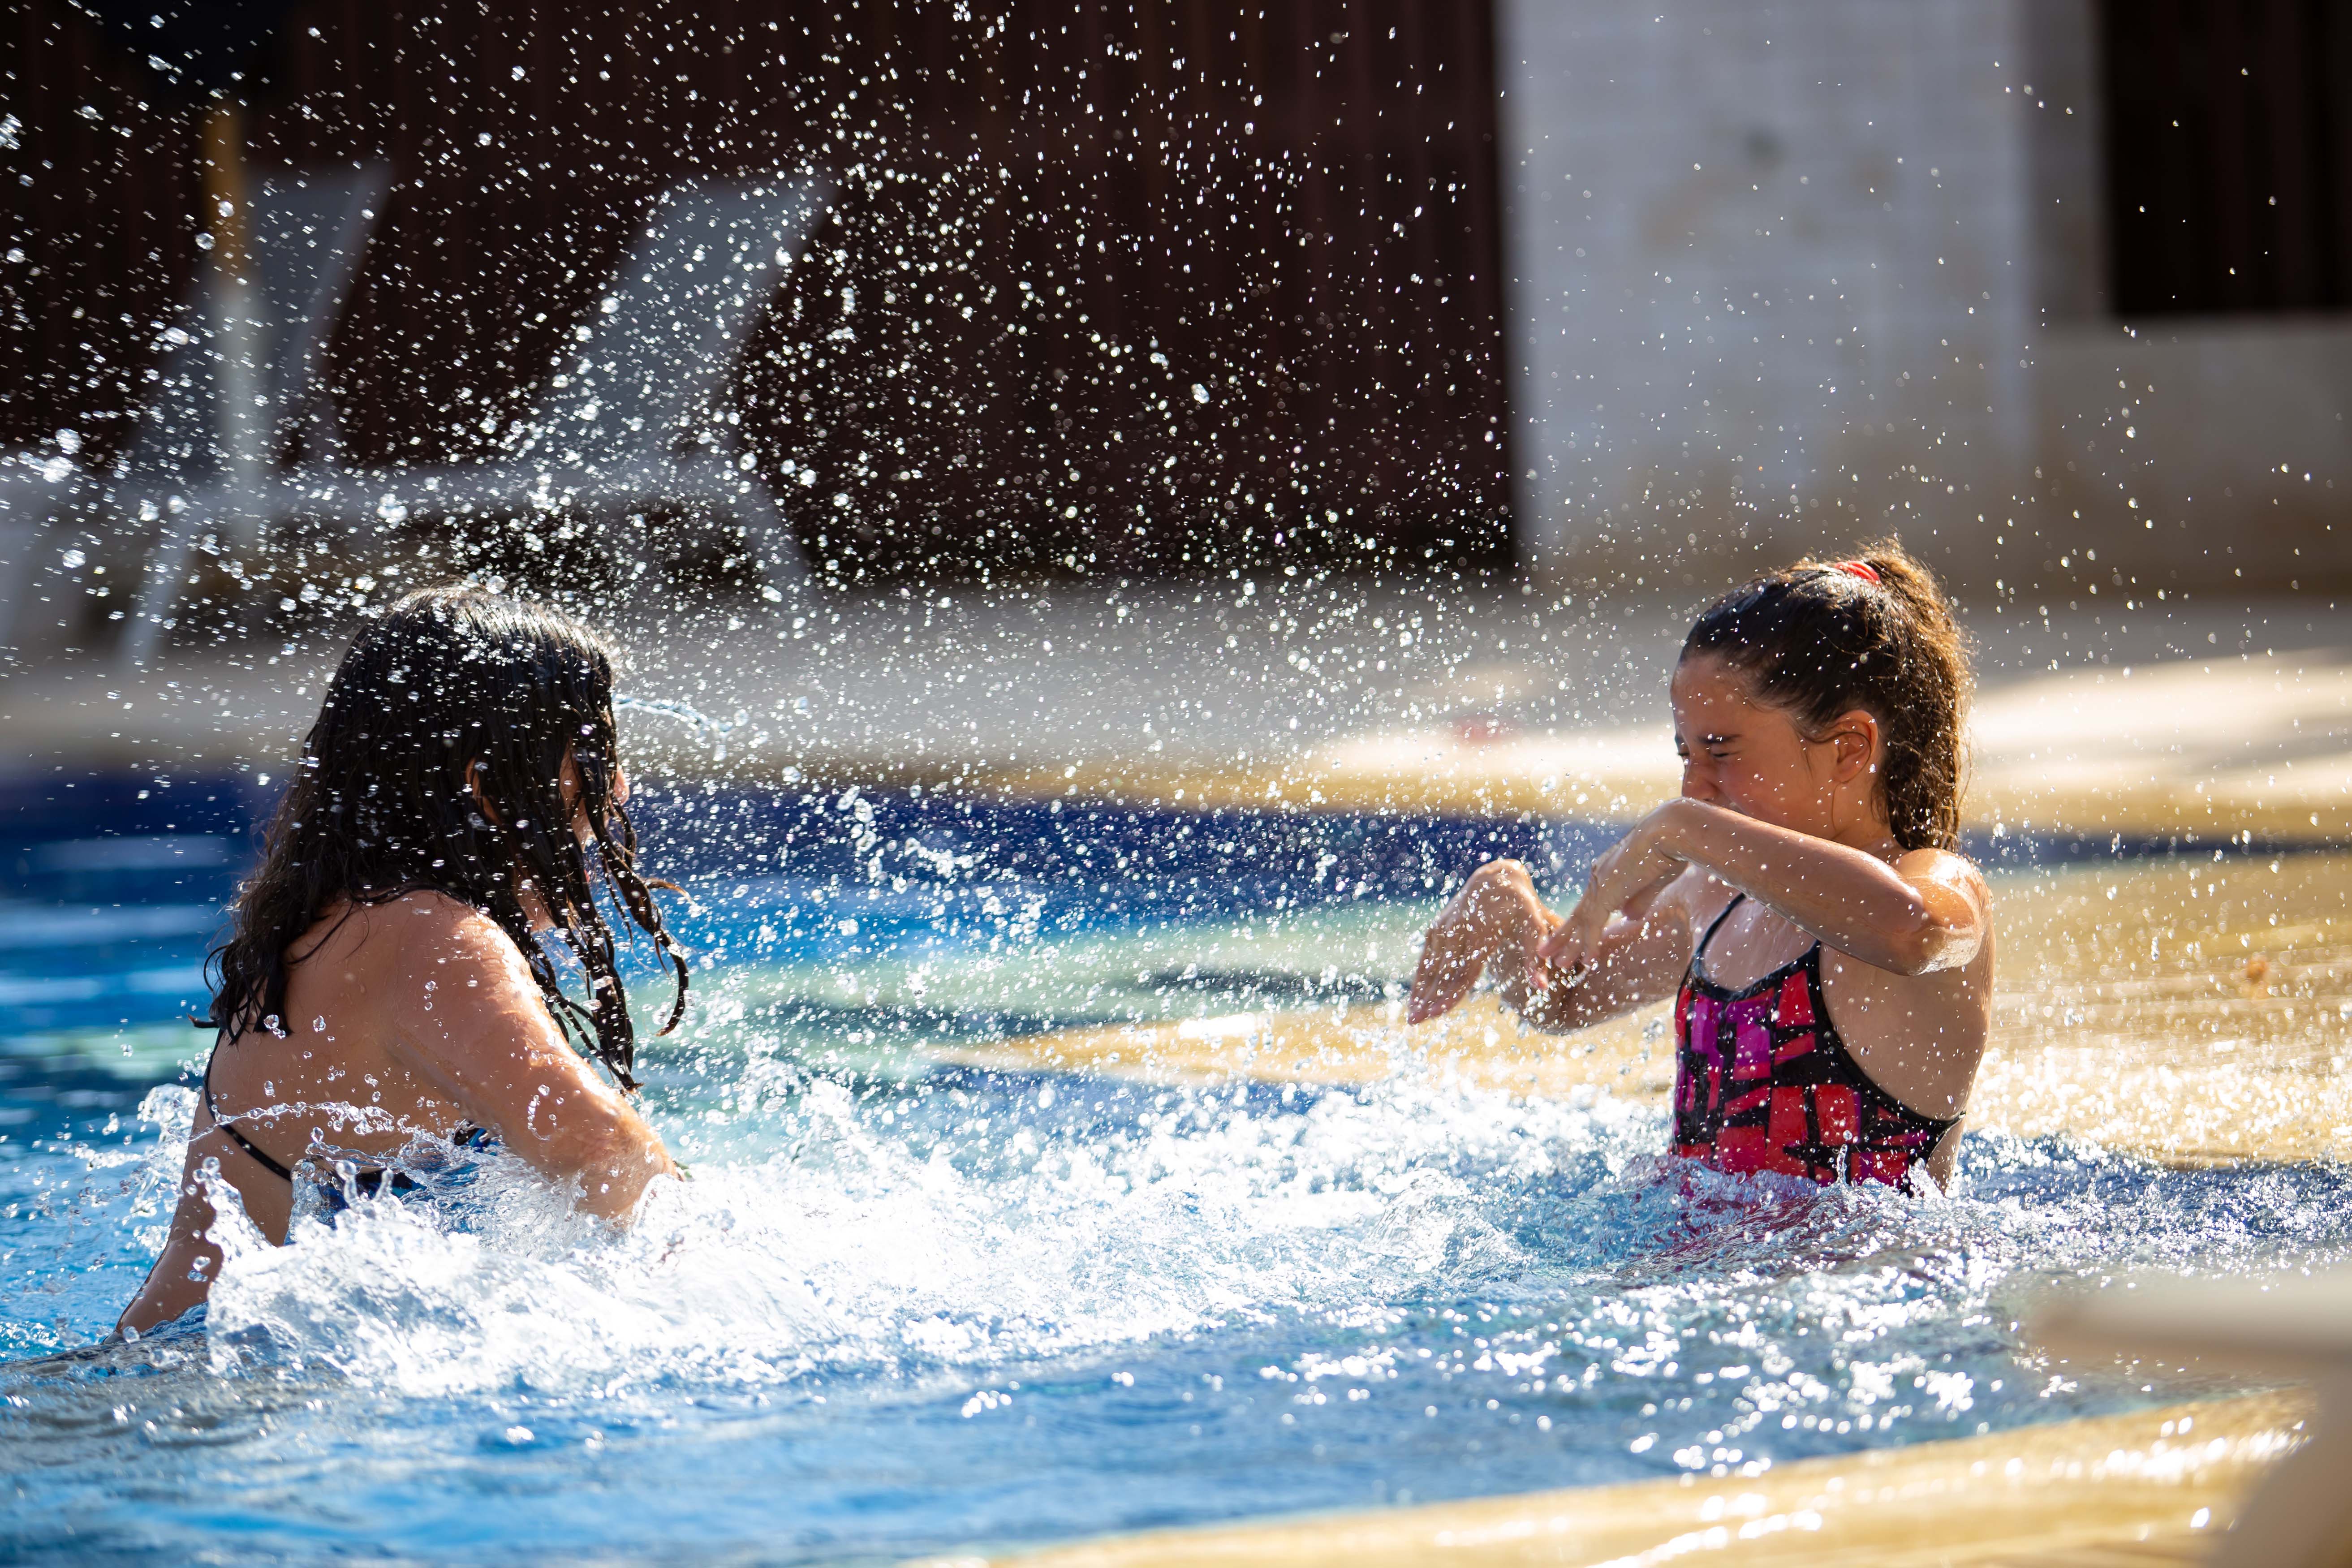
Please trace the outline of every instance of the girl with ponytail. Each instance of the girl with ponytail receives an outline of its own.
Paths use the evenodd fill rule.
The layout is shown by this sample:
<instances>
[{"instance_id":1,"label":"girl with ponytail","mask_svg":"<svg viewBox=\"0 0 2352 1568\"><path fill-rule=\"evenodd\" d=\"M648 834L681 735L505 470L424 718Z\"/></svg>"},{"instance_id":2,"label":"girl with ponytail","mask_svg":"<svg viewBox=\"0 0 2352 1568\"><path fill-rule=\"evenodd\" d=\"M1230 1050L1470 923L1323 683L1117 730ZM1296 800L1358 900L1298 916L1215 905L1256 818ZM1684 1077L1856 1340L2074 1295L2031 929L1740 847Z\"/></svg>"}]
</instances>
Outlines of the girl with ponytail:
<instances>
[{"instance_id":1,"label":"girl with ponytail","mask_svg":"<svg viewBox=\"0 0 2352 1568\"><path fill-rule=\"evenodd\" d=\"M1958 1128L1990 1022L1994 951L1987 884L1958 847L1963 720L1971 683L1963 642L1948 602L1929 573L1891 539L1842 562L1806 561L1744 585L1705 609L1686 637L1670 689L1676 744L1684 763L1682 795L1653 811L1596 864L1582 896L1564 918L1545 908L1517 861L1485 865L1427 932L1408 1008L1415 1022L1445 1013L1492 967L1506 1002L1539 1028L1572 1030L1672 995L1677 1056L1673 1152L1733 1173L1772 1172L1818 1182L1877 1181L1912 1191L1920 1173L1946 1182L1957 1157Z\"/></svg>"}]
</instances>

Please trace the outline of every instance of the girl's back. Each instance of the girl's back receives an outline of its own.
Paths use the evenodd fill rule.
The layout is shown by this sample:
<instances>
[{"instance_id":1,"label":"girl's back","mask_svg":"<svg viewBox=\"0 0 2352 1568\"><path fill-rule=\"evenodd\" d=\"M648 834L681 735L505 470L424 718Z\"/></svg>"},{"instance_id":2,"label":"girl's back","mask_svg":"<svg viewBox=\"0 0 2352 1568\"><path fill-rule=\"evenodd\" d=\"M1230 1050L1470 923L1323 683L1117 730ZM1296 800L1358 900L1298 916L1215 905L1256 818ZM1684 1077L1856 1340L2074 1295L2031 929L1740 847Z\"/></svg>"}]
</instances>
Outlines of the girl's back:
<instances>
[{"instance_id":1,"label":"girl's back","mask_svg":"<svg viewBox=\"0 0 2352 1568\"><path fill-rule=\"evenodd\" d=\"M394 1163L420 1134L455 1142L478 1127L464 1102L485 1103L484 1084L464 1091L449 1072L449 1060L490 1041L558 1050L572 1058L520 960L498 962L512 942L484 918L443 894L421 890L382 905L338 903L289 949L284 1016L278 1030L249 1030L215 1051L207 1069L207 1104L196 1125L225 1121L223 1167L245 1198L248 1214L271 1241L284 1239L292 1187L286 1172L305 1162L347 1158L364 1171Z\"/></svg>"},{"instance_id":2,"label":"girl's back","mask_svg":"<svg viewBox=\"0 0 2352 1568\"><path fill-rule=\"evenodd\" d=\"M361 634L335 673L254 874L240 890L208 1019L216 1033L167 1247L122 1325L141 1331L205 1300L222 1256L212 1237L215 1170L268 1238L285 1239L305 1166L327 1186L399 1187L398 1163L418 1139L501 1144L604 1216L625 1215L652 1177L674 1170L658 1137L626 1103L635 1039L602 907L618 902L677 970L683 1008L685 973L635 864L613 718L611 652L590 629L554 611L463 587L409 595ZM558 953L578 960L573 986L561 984Z\"/></svg>"}]
</instances>

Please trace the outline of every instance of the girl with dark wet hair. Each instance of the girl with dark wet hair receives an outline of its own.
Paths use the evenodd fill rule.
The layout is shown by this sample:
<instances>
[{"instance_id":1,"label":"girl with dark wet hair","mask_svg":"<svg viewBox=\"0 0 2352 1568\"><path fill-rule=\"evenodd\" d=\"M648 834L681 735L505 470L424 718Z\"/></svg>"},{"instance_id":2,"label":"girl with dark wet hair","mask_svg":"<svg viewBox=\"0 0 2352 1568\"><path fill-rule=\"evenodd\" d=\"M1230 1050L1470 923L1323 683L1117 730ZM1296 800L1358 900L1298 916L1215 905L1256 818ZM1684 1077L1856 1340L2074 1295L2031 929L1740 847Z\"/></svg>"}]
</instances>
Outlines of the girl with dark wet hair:
<instances>
[{"instance_id":1,"label":"girl with dark wet hair","mask_svg":"<svg viewBox=\"0 0 2352 1568\"><path fill-rule=\"evenodd\" d=\"M1971 683L1961 637L1946 600L1928 572L1889 539L1846 561L1805 561L1727 594L1701 615L1685 640L1670 688L1676 744L1684 763L1682 796L1655 809L1596 864L1579 903L1563 918L1543 906L1524 865L1498 860L1480 868L1427 932L1408 1008L1415 1022L1447 1012L1491 966L1507 1004L1540 1028L1568 1031L1673 996L1676 1050L1673 1151L1732 1173L1773 1172L1819 1182L1878 1181L1910 1191L1920 1171L1945 1182L1956 1161L1958 1129L1990 1022L1994 955L1988 889L1977 868L1958 852L1963 715Z\"/></svg>"},{"instance_id":2,"label":"girl with dark wet hair","mask_svg":"<svg viewBox=\"0 0 2352 1568\"><path fill-rule=\"evenodd\" d=\"M206 1026L216 1030L167 1246L120 1326L142 1332L205 1301L221 1264L206 1178L226 1183L266 1237L282 1244L299 1196L330 1213L354 1194L417 1187L419 1173L499 1144L573 1193L587 1213L624 1219L654 1177L676 1173L659 1137L633 1108L635 1036L603 906L617 905L676 971L677 993L664 1032L682 1015L688 973L639 871L616 745L611 649L593 631L557 611L467 586L411 593L360 635L338 668L267 837L259 868L239 891Z\"/></svg>"}]
</instances>

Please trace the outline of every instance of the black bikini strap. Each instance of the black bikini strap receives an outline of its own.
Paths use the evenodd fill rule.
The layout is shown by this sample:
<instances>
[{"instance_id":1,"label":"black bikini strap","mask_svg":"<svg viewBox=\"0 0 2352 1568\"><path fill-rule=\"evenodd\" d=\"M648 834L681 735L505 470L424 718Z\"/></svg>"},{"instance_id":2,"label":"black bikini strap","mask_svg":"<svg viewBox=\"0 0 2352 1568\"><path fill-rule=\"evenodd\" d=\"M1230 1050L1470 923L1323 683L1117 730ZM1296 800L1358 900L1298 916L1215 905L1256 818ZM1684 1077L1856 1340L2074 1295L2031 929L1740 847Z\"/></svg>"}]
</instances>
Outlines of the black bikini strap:
<instances>
[{"instance_id":1,"label":"black bikini strap","mask_svg":"<svg viewBox=\"0 0 2352 1568\"><path fill-rule=\"evenodd\" d=\"M1715 935L1732 911L1746 899L1743 891L1736 894L1706 929L1698 944L1694 956L1696 960L1702 960Z\"/></svg>"},{"instance_id":2,"label":"black bikini strap","mask_svg":"<svg viewBox=\"0 0 2352 1568\"><path fill-rule=\"evenodd\" d=\"M292 1171L257 1146L229 1121L223 1118L218 1110L210 1080L212 1068L218 1047L216 1044L214 1053L208 1057L203 1080L202 1092L205 1107L212 1119L214 1127L228 1134L235 1143L266 1170L291 1184L293 1178Z\"/></svg>"}]
</instances>

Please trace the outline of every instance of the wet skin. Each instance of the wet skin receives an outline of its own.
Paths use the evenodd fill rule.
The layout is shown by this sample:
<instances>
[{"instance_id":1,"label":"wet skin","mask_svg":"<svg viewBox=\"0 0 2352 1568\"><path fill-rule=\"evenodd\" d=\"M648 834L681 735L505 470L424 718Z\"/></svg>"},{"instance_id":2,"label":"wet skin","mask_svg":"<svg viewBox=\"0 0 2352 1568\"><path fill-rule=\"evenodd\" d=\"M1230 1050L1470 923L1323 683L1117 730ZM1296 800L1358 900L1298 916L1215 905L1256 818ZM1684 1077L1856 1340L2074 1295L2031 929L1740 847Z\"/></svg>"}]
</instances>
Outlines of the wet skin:
<instances>
[{"instance_id":1,"label":"wet skin","mask_svg":"<svg viewBox=\"0 0 2352 1568\"><path fill-rule=\"evenodd\" d=\"M1544 907L1523 864L1501 859L1482 867L1429 929L1412 984L1407 1017L1417 1023L1450 1011L1491 967L1503 1000L1538 1028L1566 1032L1674 995L1703 933L1738 892L1747 894L1706 951L1707 978L1738 989L1822 942L1825 996L1833 1024L1874 1083L1906 1106L1931 1118L1962 1115L1990 1025L1994 951L1988 889L1974 864L1946 850L1901 848L1892 834L1878 775L1885 742L1877 720L1860 709L1843 715L1822 734L1803 734L1788 713L1757 701L1745 678L1714 656L1692 656L1678 666L1671 687L1676 743L1684 761L1682 796L1655 809L1597 862L1583 895L1565 917ZM1930 1156L1929 1173L1947 1181L1958 1152L1957 1124Z\"/></svg>"},{"instance_id":2,"label":"wet skin","mask_svg":"<svg viewBox=\"0 0 2352 1568\"><path fill-rule=\"evenodd\" d=\"M423 1131L445 1139L468 1123L487 1130L552 1182L577 1184L579 1208L606 1218L625 1218L653 1178L676 1172L657 1133L562 1037L515 942L488 917L443 894L418 891L378 905L335 905L290 948L283 1036L252 1031L218 1049L211 1070L215 1099L239 1131L285 1166L296 1165L313 1139L378 1165ZM283 1244L289 1218L291 1187L240 1147L198 1104L170 1237L144 1287L121 1317L120 1327L142 1332L205 1300L222 1255L208 1235L215 1215L198 1175L212 1159L266 1239ZM553 926L543 900L526 879L517 889L535 931ZM567 801L578 800L577 770L567 757L562 780ZM593 837L584 811L578 811L573 830ZM626 782L615 779L615 802L626 800Z\"/></svg>"}]
</instances>

